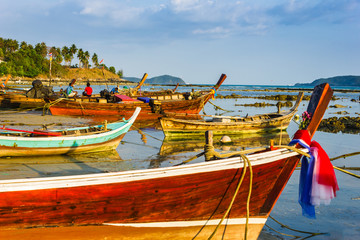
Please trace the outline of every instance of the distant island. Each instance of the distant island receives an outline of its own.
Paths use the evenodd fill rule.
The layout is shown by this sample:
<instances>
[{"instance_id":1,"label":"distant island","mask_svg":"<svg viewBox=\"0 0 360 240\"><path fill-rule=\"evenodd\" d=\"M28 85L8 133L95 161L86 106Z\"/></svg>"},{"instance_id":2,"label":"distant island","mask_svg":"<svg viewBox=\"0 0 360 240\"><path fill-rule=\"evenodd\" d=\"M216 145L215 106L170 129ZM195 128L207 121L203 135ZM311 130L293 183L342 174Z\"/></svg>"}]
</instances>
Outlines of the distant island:
<instances>
[{"instance_id":1,"label":"distant island","mask_svg":"<svg viewBox=\"0 0 360 240\"><path fill-rule=\"evenodd\" d=\"M354 76L351 75L347 76L339 76L327 78L322 78L315 80L311 83L296 83L295 86L315 86L321 84L325 82L329 83L330 86L348 86L359 87L360 85L360 76Z\"/></svg>"},{"instance_id":2,"label":"distant island","mask_svg":"<svg viewBox=\"0 0 360 240\"><path fill-rule=\"evenodd\" d=\"M186 84L181 78L168 75L163 75L155 77L146 79L147 80L143 83L146 84L158 84L175 85L178 83L182 85ZM140 82L141 80L141 78L131 77L123 77L123 79L128 81L135 82Z\"/></svg>"}]
</instances>

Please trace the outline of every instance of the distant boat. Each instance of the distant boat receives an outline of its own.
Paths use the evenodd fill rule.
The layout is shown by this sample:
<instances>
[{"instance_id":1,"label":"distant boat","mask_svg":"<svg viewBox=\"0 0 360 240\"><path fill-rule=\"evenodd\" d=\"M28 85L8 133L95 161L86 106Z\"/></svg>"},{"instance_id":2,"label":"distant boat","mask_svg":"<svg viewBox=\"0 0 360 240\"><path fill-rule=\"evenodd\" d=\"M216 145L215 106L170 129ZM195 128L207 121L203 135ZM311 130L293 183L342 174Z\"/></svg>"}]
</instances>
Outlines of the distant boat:
<instances>
[{"instance_id":1,"label":"distant boat","mask_svg":"<svg viewBox=\"0 0 360 240\"><path fill-rule=\"evenodd\" d=\"M198 119L199 120L186 119L187 115L174 114L180 118L166 117L162 117L160 120L162 128L166 138L185 138L197 136L204 136L205 131L212 130L214 135L229 135L244 134L265 133L283 130L287 129L288 125L295 114L303 96L303 92L300 92L293 107L288 111L281 111L277 112L244 117L217 116L201 115L204 117L210 117L210 120Z\"/></svg>"},{"instance_id":2,"label":"distant boat","mask_svg":"<svg viewBox=\"0 0 360 240\"><path fill-rule=\"evenodd\" d=\"M132 125L140 112L141 108L137 108L130 119L105 125L99 125L91 127L83 127L54 131L38 131L40 130L29 131L4 128L0 129L0 157L16 156L56 155L65 154L74 154L88 152L95 152L111 150L115 149L119 144L121 140ZM18 135L14 135L15 131Z\"/></svg>"},{"instance_id":3,"label":"distant boat","mask_svg":"<svg viewBox=\"0 0 360 240\"><path fill-rule=\"evenodd\" d=\"M243 239L245 232L248 239L257 239L270 213L301 157L299 153L281 147L277 149L267 148L258 149L246 156L251 163L251 171L246 171L245 158L238 156L203 162L162 168L69 176L26 179L0 180L0 228L2 236L6 237L18 232L32 234L39 227L53 227L49 231L45 228L39 232L70 238L80 235L97 239L105 232L107 238L140 239L207 239L213 234L215 239ZM328 86L322 86L320 96L312 97L312 119L307 129L312 137L321 119L333 92ZM247 198L251 203L247 208ZM215 227L219 225L219 229L215 233ZM72 231L71 226L79 226ZM252 172L252 183L250 179L250 172ZM62 229L61 226L70 226ZM250 195L250 182L252 191Z\"/></svg>"},{"instance_id":4,"label":"distant boat","mask_svg":"<svg viewBox=\"0 0 360 240\"><path fill-rule=\"evenodd\" d=\"M191 94L193 93L176 94L180 97L175 98L173 94L166 96L159 96L163 98L156 97L156 94L150 97L145 97L137 99L133 99L127 96L117 96L119 99L123 98L121 102L115 103L109 102L105 99L97 100L83 98L74 100L75 99L58 99L50 102L50 110L52 115L83 116L111 116L128 117L133 112L136 107L141 107L142 110L137 119L156 119L164 115L163 113L171 112L176 113L181 113L198 114L203 108L206 103L214 96L215 92L220 86L226 78L226 74L222 74L216 85L211 89Z\"/></svg>"}]
</instances>

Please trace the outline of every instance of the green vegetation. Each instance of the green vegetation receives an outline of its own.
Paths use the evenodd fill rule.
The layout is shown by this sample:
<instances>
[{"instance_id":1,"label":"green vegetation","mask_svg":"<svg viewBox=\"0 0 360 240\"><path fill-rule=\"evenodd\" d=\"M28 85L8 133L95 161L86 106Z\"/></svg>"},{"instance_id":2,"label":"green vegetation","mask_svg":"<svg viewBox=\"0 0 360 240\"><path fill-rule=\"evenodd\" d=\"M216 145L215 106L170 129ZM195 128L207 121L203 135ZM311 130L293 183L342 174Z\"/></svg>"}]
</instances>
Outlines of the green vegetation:
<instances>
[{"instance_id":1,"label":"green vegetation","mask_svg":"<svg viewBox=\"0 0 360 240\"><path fill-rule=\"evenodd\" d=\"M50 77L65 78L72 72L70 68L76 68L89 69L92 67L90 64L90 53L80 48L78 49L74 43L69 47L65 46L61 48L53 46L54 47L48 47L44 42L35 44L35 47L23 41L19 44L18 40L0 38L0 76L10 74L14 77L19 77L34 78L40 76ZM116 68L112 66L108 67L104 64L99 63L98 55L94 52L91 59L93 65L93 69L98 68L103 68L108 71L119 76L121 78L123 74L123 70L119 70L116 74ZM75 56L79 59L79 64L72 65L72 62ZM50 72L50 60L51 62L51 75Z\"/></svg>"}]
</instances>

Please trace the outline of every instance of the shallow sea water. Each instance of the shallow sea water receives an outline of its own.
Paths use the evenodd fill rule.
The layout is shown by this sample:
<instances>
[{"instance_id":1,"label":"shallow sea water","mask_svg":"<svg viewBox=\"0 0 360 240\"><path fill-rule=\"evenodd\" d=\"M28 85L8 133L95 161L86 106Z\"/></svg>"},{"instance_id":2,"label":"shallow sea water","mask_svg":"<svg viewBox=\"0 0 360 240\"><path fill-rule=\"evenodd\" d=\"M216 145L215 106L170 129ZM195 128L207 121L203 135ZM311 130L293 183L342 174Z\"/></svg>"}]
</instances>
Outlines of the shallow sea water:
<instances>
[{"instance_id":1,"label":"shallow sea water","mask_svg":"<svg viewBox=\"0 0 360 240\"><path fill-rule=\"evenodd\" d=\"M171 166L181 162L203 151L204 140L194 141L172 141L164 140L164 135L160 128L149 127L130 131L126 134L122 142L114 152L68 156L21 158L0 158L0 179L59 176L89 173L108 172ZM323 234L311 237L311 239L360 239L360 188L359 179L335 170L340 189L335 199L327 206L322 205L316 208L316 219L308 219L302 215L300 206L297 201L298 194L299 170L295 170L274 208L271 215L276 220L296 230ZM319 142L331 158L344 154L360 151L360 134L350 134L317 132L313 139ZM276 103L276 101L269 101L258 99L248 98L244 99L216 99L212 101L215 105L232 112L224 112L220 110L215 110L213 105L208 103L205 107L203 113L241 116L272 112L277 111L276 106L262 108L235 106L239 104L259 102ZM285 239L306 238L312 235L288 230L269 218L259 239ZM350 99L357 95L353 93L348 95L341 93L341 100L331 101L329 105L340 104L346 106L345 110L329 108L324 117L339 116L332 112L346 110L350 116L357 116L360 111L360 103L350 102ZM248 139L240 139L237 145L231 147L232 151L250 147L265 146L269 144L270 139L280 139L278 135L267 138L260 138L252 137ZM343 159L339 159L332 162L334 166L359 167L359 155ZM287 131L282 133L282 144L286 142L294 134L298 127L296 123L291 122ZM306 110L308 101L302 101L298 111L299 115ZM222 150L223 146L217 145L217 150ZM199 158L193 162L205 160L203 158ZM360 171L351 171L359 175ZM260 92L255 92L251 94L263 94ZM288 234L293 236L282 235L282 233Z\"/></svg>"}]
</instances>

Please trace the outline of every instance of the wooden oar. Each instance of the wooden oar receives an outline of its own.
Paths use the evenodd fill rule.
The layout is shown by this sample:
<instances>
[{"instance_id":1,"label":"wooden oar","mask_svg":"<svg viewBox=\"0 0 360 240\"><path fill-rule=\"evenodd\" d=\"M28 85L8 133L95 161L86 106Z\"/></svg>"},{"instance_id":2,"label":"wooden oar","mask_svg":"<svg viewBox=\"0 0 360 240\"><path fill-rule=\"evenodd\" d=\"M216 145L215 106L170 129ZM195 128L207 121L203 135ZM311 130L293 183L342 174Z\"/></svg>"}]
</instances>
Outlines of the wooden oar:
<instances>
[{"instance_id":1,"label":"wooden oar","mask_svg":"<svg viewBox=\"0 0 360 240\"><path fill-rule=\"evenodd\" d=\"M61 133L49 132L43 132L31 131L23 130L15 129L7 128L4 126L1 128L0 129L10 131L22 132L26 133L30 133L39 135L54 136L59 136L63 135Z\"/></svg>"}]
</instances>

